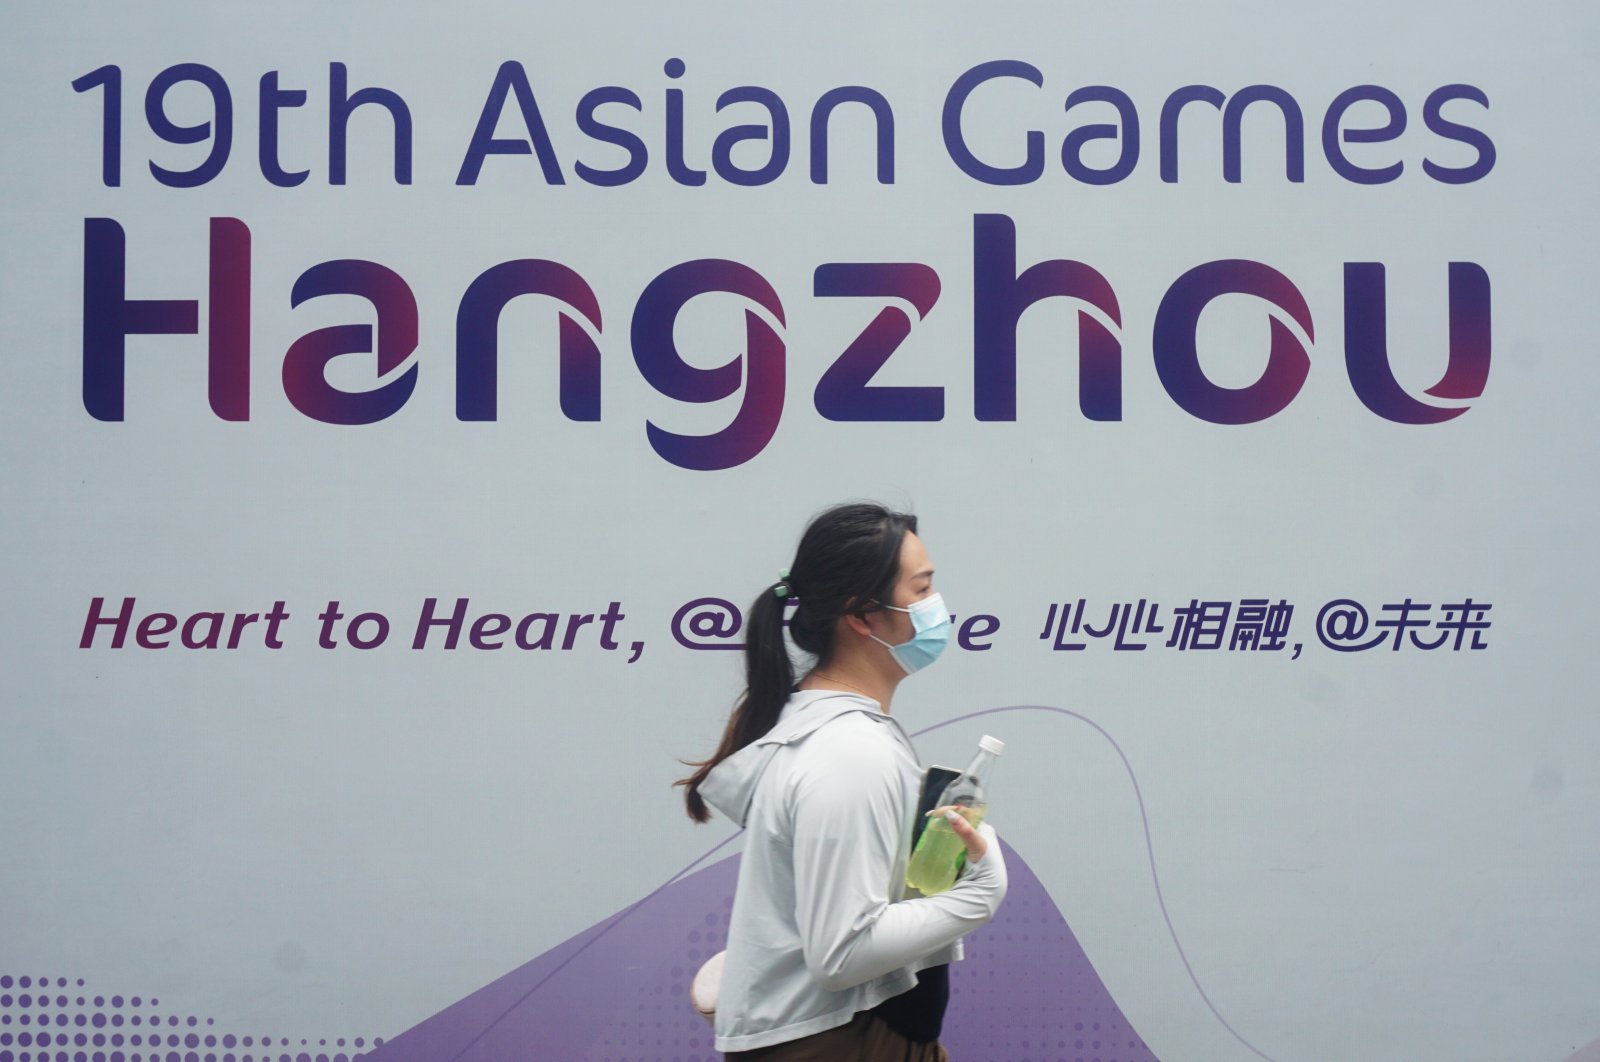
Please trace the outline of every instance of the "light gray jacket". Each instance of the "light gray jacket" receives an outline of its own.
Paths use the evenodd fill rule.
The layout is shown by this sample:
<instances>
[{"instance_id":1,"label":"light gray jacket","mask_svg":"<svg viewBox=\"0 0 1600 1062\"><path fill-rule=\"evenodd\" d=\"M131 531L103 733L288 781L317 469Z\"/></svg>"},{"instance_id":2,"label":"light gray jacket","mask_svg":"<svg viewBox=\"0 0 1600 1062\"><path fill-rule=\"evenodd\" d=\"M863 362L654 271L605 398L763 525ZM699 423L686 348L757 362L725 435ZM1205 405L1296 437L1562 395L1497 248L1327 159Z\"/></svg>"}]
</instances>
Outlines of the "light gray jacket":
<instances>
[{"instance_id":1,"label":"light gray jacket","mask_svg":"<svg viewBox=\"0 0 1600 1062\"><path fill-rule=\"evenodd\" d=\"M749 1050L791 1040L848 1023L854 1015L913 987L919 970L961 958L960 938L992 919L1008 885L1001 848L986 824L989 849L946 893L905 899L904 879L922 770L904 730L870 698L831 691L803 691L793 694L772 731L713 768L699 791L709 804L747 829L716 1015L716 1049L722 1051Z\"/></svg>"}]
</instances>

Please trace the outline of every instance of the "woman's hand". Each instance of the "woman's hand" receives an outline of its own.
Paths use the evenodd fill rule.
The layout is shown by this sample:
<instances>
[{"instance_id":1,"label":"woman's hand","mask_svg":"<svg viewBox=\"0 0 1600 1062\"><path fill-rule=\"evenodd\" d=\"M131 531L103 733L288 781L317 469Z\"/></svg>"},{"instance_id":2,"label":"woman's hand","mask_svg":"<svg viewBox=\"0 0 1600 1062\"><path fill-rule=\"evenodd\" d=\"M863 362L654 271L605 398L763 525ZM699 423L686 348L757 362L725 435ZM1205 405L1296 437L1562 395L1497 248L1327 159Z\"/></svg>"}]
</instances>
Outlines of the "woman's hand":
<instances>
[{"instance_id":1,"label":"woman's hand","mask_svg":"<svg viewBox=\"0 0 1600 1062\"><path fill-rule=\"evenodd\" d=\"M973 826L962 813L962 808L953 805L934 809L929 815L944 815L953 830L966 846L968 864L974 864L981 860L988 850L988 841L978 827Z\"/></svg>"}]
</instances>

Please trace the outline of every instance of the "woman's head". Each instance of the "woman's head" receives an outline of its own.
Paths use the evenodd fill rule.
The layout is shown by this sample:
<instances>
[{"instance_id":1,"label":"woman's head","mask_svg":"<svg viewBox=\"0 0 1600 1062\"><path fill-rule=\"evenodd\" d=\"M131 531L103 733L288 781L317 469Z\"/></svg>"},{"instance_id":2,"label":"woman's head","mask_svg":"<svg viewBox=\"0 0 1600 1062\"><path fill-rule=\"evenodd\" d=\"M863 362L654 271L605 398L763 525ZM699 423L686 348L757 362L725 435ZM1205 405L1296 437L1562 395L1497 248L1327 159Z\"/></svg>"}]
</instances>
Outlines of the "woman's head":
<instances>
[{"instance_id":1,"label":"woman's head","mask_svg":"<svg viewBox=\"0 0 1600 1062\"><path fill-rule=\"evenodd\" d=\"M861 616L882 610L882 606L910 604L898 598L917 592L902 563L903 552L926 554L915 537L917 518L869 502L838 505L815 517L803 534L790 568L787 584L799 601L789 620L789 633L798 647L816 657L820 666L826 666L835 653L839 620L847 615Z\"/></svg>"},{"instance_id":2,"label":"woman's head","mask_svg":"<svg viewBox=\"0 0 1600 1062\"><path fill-rule=\"evenodd\" d=\"M775 723L794 686L796 677L783 633L788 596L799 598L787 624L791 639L825 669L840 649L840 632L870 634L894 644L910 637L911 624L904 611L896 611L931 592L931 568L926 563L926 552L915 535L917 518L873 503L848 503L835 506L814 517L805 529L785 577L770 583L746 612L746 690L731 717L718 750L688 778L680 780L691 818L703 822L710 816L697 791L714 765L768 732Z\"/></svg>"}]
</instances>

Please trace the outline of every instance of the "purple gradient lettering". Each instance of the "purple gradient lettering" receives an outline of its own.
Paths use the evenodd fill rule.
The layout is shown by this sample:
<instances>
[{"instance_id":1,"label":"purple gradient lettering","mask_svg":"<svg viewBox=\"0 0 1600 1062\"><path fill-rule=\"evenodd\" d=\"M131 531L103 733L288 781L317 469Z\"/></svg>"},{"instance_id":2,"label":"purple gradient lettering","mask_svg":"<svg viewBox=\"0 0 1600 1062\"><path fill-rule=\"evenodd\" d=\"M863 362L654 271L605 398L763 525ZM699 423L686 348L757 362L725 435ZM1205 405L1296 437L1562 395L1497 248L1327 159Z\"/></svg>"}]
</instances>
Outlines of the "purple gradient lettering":
<instances>
[{"instance_id":1,"label":"purple gradient lettering","mask_svg":"<svg viewBox=\"0 0 1600 1062\"><path fill-rule=\"evenodd\" d=\"M1167 183L1178 183L1178 126L1181 113L1184 107L1193 102L1205 102L1221 111L1226 99L1225 94L1212 86L1202 85L1191 85L1177 89L1164 101L1159 119L1159 159L1160 179Z\"/></svg>"},{"instance_id":2,"label":"purple gradient lettering","mask_svg":"<svg viewBox=\"0 0 1600 1062\"><path fill-rule=\"evenodd\" d=\"M996 60L979 64L960 75L947 93L942 112L942 133L947 152L962 172L975 179L991 185L1019 185L1037 181L1043 172L1044 136L1040 130L1028 130L1025 136L1025 154L1023 163L1010 167L998 167L980 160L967 145L962 132L961 118L966 101L978 87L988 81L1003 78L1021 79L1039 87L1044 83L1043 73L1029 63L1013 60Z\"/></svg>"},{"instance_id":3,"label":"purple gradient lettering","mask_svg":"<svg viewBox=\"0 0 1600 1062\"><path fill-rule=\"evenodd\" d=\"M148 163L150 172L158 182L169 187L184 188L198 187L214 179L226 165L232 146L232 104L230 91L221 74L211 67L195 63L183 63L162 70L148 86L144 103L146 121L152 132L166 142L176 144L195 144L210 140L211 146L206 157L192 170L169 170L152 161ZM165 108L166 95L175 86L186 82L200 84L210 95L214 120L188 125L177 124L168 117Z\"/></svg>"},{"instance_id":4,"label":"purple gradient lettering","mask_svg":"<svg viewBox=\"0 0 1600 1062\"><path fill-rule=\"evenodd\" d=\"M251 333L251 291L252 239L250 230L241 219L223 217L210 220L210 250L208 330L208 397L211 408L219 418L231 421L249 420Z\"/></svg>"},{"instance_id":5,"label":"purple gradient lettering","mask_svg":"<svg viewBox=\"0 0 1600 1062\"><path fill-rule=\"evenodd\" d=\"M679 353L673 338L676 316L693 297L711 292L726 292L743 296L764 308L781 326L786 324L780 299L765 277L749 267L730 260L701 259L675 265L654 278L637 299L631 325L631 341L635 362L647 382L660 393L681 402L710 403L734 394L743 379L745 387L741 408L726 428L703 437L673 434L647 421L647 437L656 453L680 468L708 471L734 467L755 457L770 442L781 417L785 392L786 350L783 338L756 312L745 310L747 350L744 356L707 370L688 364Z\"/></svg>"},{"instance_id":6,"label":"purple gradient lettering","mask_svg":"<svg viewBox=\"0 0 1600 1062\"><path fill-rule=\"evenodd\" d=\"M1137 164L1140 152L1140 130L1137 109L1129 96L1116 88L1096 85L1077 89L1066 98L1064 109L1068 111L1084 103L1100 102L1112 105L1117 111L1122 127L1106 123L1085 125L1071 131L1062 141L1061 159L1064 170L1074 179L1086 184L1101 186L1115 183L1130 175ZM1084 144L1093 139L1122 139L1122 149L1116 163L1103 169L1087 166L1082 159Z\"/></svg>"},{"instance_id":7,"label":"purple gradient lettering","mask_svg":"<svg viewBox=\"0 0 1600 1062\"><path fill-rule=\"evenodd\" d=\"M579 177L588 183L606 187L618 186L630 182L644 173L648 163L648 150L643 140L629 130L600 121L595 113L602 105L619 104L640 112L644 109L638 94L619 86L605 86L586 93L579 102L575 116L576 125L584 134L592 139L622 147L628 153L629 161L624 166L610 170L591 167L580 161L575 162L574 168Z\"/></svg>"},{"instance_id":8,"label":"purple gradient lettering","mask_svg":"<svg viewBox=\"0 0 1600 1062\"><path fill-rule=\"evenodd\" d=\"M1252 103L1264 101L1276 104L1283 115L1285 127L1285 172L1289 182L1304 182L1304 121L1299 105L1287 91L1273 85L1253 85L1242 89L1230 99L1218 89L1205 85L1189 85L1174 91L1163 104L1159 127L1161 181L1175 184L1179 178L1178 122L1182 109L1190 103L1203 102L1223 111L1222 143L1224 180L1229 183L1242 183L1242 131L1243 111Z\"/></svg>"},{"instance_id":9,"label":"purple gradient lettering","mask_svg":"<svg viewBox=\"0 0 1600 1062\"><path fill-rule=\"evenodd\" d=\"M492 421L497 419L498 331L500 314L511 299L530 294L550 296L581 315L596 335L602 330L601 310L594 292L580 275L566 266L549 260L523 259L500 263L476 277L463 296L458 310L456 331L457 419L464 421ZM559 315L559 391L561 412L572 421L597 421L601 419L601 355L595 338L570 314L562 311Z\"/></svg>"},{"instance_id":10,"label":"purple gradient lettering","mask_svg":"<svg viewBox=\"0 0 1600 1062\"><path fill-rule=\"evenodd\" d=\"M706 172L687 165L684 155L684 101L682 89L669 88L665 91L666 109L666 162L669 175L676 183L687 186L703 186L706 182ZM669 79L680 79L686 71L686 65L680 58L672 57L664 64L663 71Z\"/></svg>"},{"instance_id":11,"label":"purple gradient lettering","mask_svg":"<svg viewBox=\"0 0 1600 1062\"><path fill-rule=\"evenodd\" d=\"M398 185L409 185L412 181L412 118L408 107L398 94L389 89L370 87L349 93L347 68L342 62L331 62L330 67L330 97L328 127L329 149L329 184L343 186L346 182L347 141L349 118L359 108L366 105L374 105L388 111L394 126L394 179Z\"/></svg>"},{"instance_id":12,"label":"purple gradient lettering","mask_svg":"<svg viewBox=\"0 0 1600 1062\"><path fill-rule=\"evenodd\" d=\"M120 66L109 64L100 67L74 80L70 86L77 92L82 93L101 86L106 90L102 98L101 137L102 183L108 187L118 187L121 182L121 128L122 72Z\"/></svg>"},{"instance_id":13,"label":"purple gradient lettering","mask_svg":"<svg viewBox=\"0 0 1600 1062\"><path fill-rule=\"evenodd\" d=\"M1377 168L1360 166L1345 158L1342 143L1380 143L1395 140L1404 132L1407 124L1406 110L1400 98L1392 91L1377 85L1361 85L1345 90L1332 101L1325 115L1322 130L1323 150L1329 165L1344 179L1367 185L1386 183L1397 179L1404 170L1404 161L1397 160L1389 165ZM1382 127L1341 129L1341 123L1347 110L1359 102L1372 102L1381 105L1387 111L1388 119Z\"/></svg>"},{"instance_id":14,"label":"purple gradient lettering","mask_svg":"<svg viewBox=\"0 0 1600 1062\"><path fill-rule=\"evenodd\" d=\"M516 61L507 61L500 66L490 90L456 179L456 185L476 185L485 157L492 154L536 154L546 184L563 185L565 180L524 68ZM495 138L494 133L510 94L515 95L523 122L530 139Z\"/></svg>"},{"instance_id":15,"label":"purple gradient lettering","mask_svg":"<svg viewBox=\"0 0 1600 1062\"><path fill-rule=\"evenodd\" d=\"M1223 160L1224 180L1229 183L1242 183L1242 121L1245 108L1258 101L1270 102L1278 107L1284 119L1285 161L1286 179L1298 184L1304 182L1304 121L1299 105L1287 91L1273 85L1254 85L1241 90L1228 101L1223 115Z\"/></svg>"},{"instance_id":16,"label":"purple gradient lettering","mask_svg":"<svg viewBox=\"0 0 1600 1062\"><path fill-rule=\"evenodd\" d=\"M261 77L259 85L258 123L259 133L258 153L260 170L267 181L277 187L294 187L303 183L309 176L309 170L286 171L280 162L279 153L281 112L286 109L302 107L306 102L308 94L305 90L279 88L279 71L268 71Z\"/></svg>"},{"instance_id":17,"label":"purple gradient lettering","mask_svg":"<svg viewBox=\"0 0 1600 1062\"><path fill-rule=\"evenodd\" d=\"M1208 262L1186 272L1170 287L1157 310L1153 338L1153 353L1158 376L1170 396L1181 407L1198 418L1220 424L1245 424L1267 419L1286 407L1296 397L1309 371L1310 360L1304 345L1274 314L1270 319L1271 336L1268 363L1257 382L1241 388L1222 387L1208 380L1200 366L1195 338L1199 317L1210 301L1224 294L1241 293L1263 298L1295 320L1309 340L1314 338L1311 314L1302 294L1282 273L1262 263L1236 259Z\"/></svg>"},{"instance_id":18,"label":"purple gradient lettering","mask_svg":"<svg viewBox=\"0 0 1600 1062\"><path fill-rule=\"evenodd\" d=\"M1462 99L1473 101L1486 109L1490 106L1488 97L1480 88L1465 84L1453 84L1440 87L1430 94L1424 104L1424 123L1428 129L1444 139L1457 141L1471 146L1478 155L1471 165L1457 168L1441 166L1426 158L1421 165L1426 174L1443 183L1456 184L1475 182L1486 176L1494 166L1497 156L1493 141L1480 130L1445 119L1442 114L1443 105L1453 100Z\"/></svg>"},{"instance_id":19,"label":"purple gradient lettering","mask_svg":"<svg viewBox=\"0 0 1600 1062\"><path fill-rule=\"evenodd\" d=\"M818 381L813 400L819 414L833 421L940 421L944 414L944 388L936 386L869 386L872 378L910 333L912 324L908 314L897 305L884 306ZM814 292L817 297L855 297L900 298L910 303L922 321L937 301L942 286L934 269L921 263L825 263L814 273Z\"/></svg>"},{"instance_id":20,"label":"purple gradient lettering","mask_svg":"<svg viewBox=\"0 0 1600 1062\"><path fill-rule=\"evenodd\" d=\"M744 124L727 127L718 134L713 144L713 168L721 179L738 186L760 186L776 180L786 168L790 153L790 123L787 110L780 97L771 90L757 86L741 86L727 90L718 99L716 108L719 113L727 107L742 103L756 104L766 109L769 124ZM732 157L734 146L746 140L766 140L770 138L772 144L768 162L755 170L742 169L735 164Z\"/></svg>"},{"instance_id":21,"label":"purple gradient lettering","mask_svg":"<svg viewBox=\"0 0 1600 1062\"><path fill-rule=\"evenodd\" d=\"M84 226L83 400L86 411L98 420L115 422L124 420L126 336L132 335L197 335L199 300L131 300L126 297L126 235L119 223L109 218L85 218ZM226 420L248 420L250 336L250 230L241 220L226 217L210 219L208 394L215 415Z\"/></svg>"},{"instance_id":22,"label":"purple gradient lettering","mask_svg":"<svg viewBox=\"0 0 1600 1062\"><path fill-rule=\"evenodd\" d=\"M829 90L817 100L810 117L810 179L812 183L822 185L828 182L829 143L827 134L833 110L841 103L851 102L863 104L871 111L875 122L876 178L879 184L893 184L895 172L894 149L894 118L889 102L880 92L863 86L846 86Z\"/></svg>"},{"instance_id":23,"label":"purple gradient lettering","mask_svg":"<svg viewBox=\"0 0 1600 1062\"><path fill-rule=\"evenodd\" d=\"M1380 263L1345 263L1345 349L1347 370L1355 393L1367 408L1388 420L1408 424L1440 423L1458 416L1470 407L1440 407L1415 399L1398 383L1392 371L1386 340L1386 296L1385 267ZM1465 401L1480 397L1486 384L1491 360L1490 281L1484 268L1472 262L1451 262L1448 267L1449 311L1448 363L1441 380L1423 393L1439 398Z\"/></svg>"},{"instance_id":24,"label":"purple gradient lettering","mask_svg":"<svg viewBox=\"0 0 1600 1062\"><path fill-rule=\"evenodd\" d=\"M974 215L974 410L979 421L1016 421L1016 326L1023 312L1035 303L1049 297L1062 296L1093 307L1121 329L1120 308L1113 288L1099 272L1078 261L1053 260L1037 263L1018 275L1016 271L1016 239L1014 221L1005 214ZM1078 310L1079 407L1090 420L1111 421L1121 420L1121 346L1118 337L1080 306Z\"/></svg>"},{"instance_id":25,"label":"purple gradient lettering","mask_svg":"<svg viewBox=\"0 0 1600 1062\"><path fill-rule=\"evenodd\" d=\"M391 416L408 400L415 386L418 367L414 365L393 380L357 394L333 388L324 377L325 366L337 356L354 353L377 353L376 374L381 378L394 372L417 347L418 314L415 296L401 276L386 267L370 261L343 259L320 263L303 272L293 287L290 306L297 306L310 299L332 294L358 295L372 302L378 318L376 342L372 324L337 325L315 330L295 341L286 352L282 369L283 388L290 401L303 414L326 423L353 425L372 423Z\"/></svg>"}]
</instances>

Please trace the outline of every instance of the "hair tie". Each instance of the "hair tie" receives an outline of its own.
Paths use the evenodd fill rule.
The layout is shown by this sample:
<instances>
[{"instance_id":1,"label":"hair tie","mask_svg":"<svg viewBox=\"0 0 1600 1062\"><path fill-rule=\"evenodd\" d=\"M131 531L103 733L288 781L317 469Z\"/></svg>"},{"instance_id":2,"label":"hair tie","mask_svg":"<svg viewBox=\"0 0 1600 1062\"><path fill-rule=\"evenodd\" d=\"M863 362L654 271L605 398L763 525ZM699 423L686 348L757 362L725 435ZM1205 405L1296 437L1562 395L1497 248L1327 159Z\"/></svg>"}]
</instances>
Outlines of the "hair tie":
<instances>
[{"instance_id":1,"label":"hair tie","mask_svg":"<svg viewBox=\"0 0 1600 1062\"><path fill-rule=\"evenodd\" d=\"M774 586L773 591L776 597L786 600L792 595L789 587L786 582L789 575L789 571L786 567L779 572L779 580L778 584Z\"/></svg>"}]
</instances>

